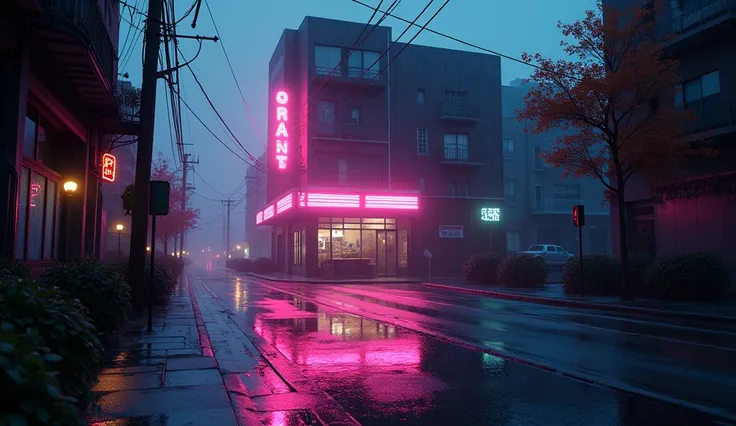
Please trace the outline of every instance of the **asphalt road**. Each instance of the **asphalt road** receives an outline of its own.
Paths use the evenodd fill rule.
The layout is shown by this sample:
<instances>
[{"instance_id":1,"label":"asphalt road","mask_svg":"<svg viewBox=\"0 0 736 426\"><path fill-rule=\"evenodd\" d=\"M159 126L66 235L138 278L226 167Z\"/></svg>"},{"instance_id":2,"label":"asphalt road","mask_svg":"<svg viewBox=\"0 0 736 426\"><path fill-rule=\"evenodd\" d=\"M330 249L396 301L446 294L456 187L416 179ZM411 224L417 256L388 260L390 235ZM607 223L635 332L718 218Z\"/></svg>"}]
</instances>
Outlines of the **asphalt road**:
<instances>
[{"instance_id":1,"label":"asphalt road","mask_svg":"<svg viewBox=\"0 0 736 426\"><path fill-rule=\"evenodd\" d=\"M469 424L508 425L683 425L736 424L736 328L712 329L713 325L655 322L650 319L494 299L478 295L432 289L416 285L322 285L268 282L222 271L198 274L204 284L223 299L223 303L251 332L264 337L309 378L339 402L364 425L414 424L419 425ZM734 422L715 423L716 417Z\"/></svg>"}]
</instances>

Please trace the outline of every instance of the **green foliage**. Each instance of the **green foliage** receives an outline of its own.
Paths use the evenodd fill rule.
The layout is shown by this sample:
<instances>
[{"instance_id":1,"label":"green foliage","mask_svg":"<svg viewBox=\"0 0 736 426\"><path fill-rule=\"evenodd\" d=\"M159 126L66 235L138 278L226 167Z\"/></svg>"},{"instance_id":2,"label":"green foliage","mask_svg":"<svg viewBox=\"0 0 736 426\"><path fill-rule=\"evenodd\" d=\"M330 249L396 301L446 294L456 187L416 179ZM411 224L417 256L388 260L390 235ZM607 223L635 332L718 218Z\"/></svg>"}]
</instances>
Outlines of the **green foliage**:
<instances>
[{"instance_id":1,"label":"green foliage","mask_svg":"<svg viewBox=\"0 0 736 426\"><path fill-rule=\"evenodd\" d=\"M78 300L66 298L57 287L52 287L21 279L11 279L6 277L0 280L0 323L9 330L35 330L45 347L52 353L61 356L60 360L54 364L54 370L58 372L58 379L63 395L77 398L83 406L90 401L90 389L102 367L102 357L103 349L97 337L95 328L86 316L84 307Z\"/></svg>"},{"instance_id":2,"label":"green foliage","mask_svg":"<svg viewBox=\"0 0 736 426\"><path fill-rule=\"evenodd\" d=\"M20 278L30 278L30 271L29 269L22 260L17 260L7 257L0 260L0 273L6 274Z\"/></svg>"},{"instance_id":3,"label":"green foliage","mask_svg":"<svg viewBox=\"0 0 736 426\"><path fill-rule=\"evenodd\" d=\"M171 296L175 293L179 275L183 269L183 262L177 258L157 253L154 270L153 282L154 304L159 306L164 305L170 300ZM124 258L119 261L111 265L111 268L121 275L126 282L128 282L129 262L127 258ZM145 268L146 285L147 287L150 280L150 258L148 258Z\"/></svg>"},{"instance_id":4,"label":"green foliage","mask_svg":"<svg viewBox=\"0 0 736 426\"><path fill-rule=\"evenodd\" d=\"M497 278L497 271L499 262L496 257L489 253L479 253L472 256L466 261L463 264L462 268L465 279L472 282L485 284L490 283L495 283Z\"/></svg>"},{"instance_id":5,"label":"green foliage","mask_svg":"<svg viewBox=\"0 0 736 426\"><path fill-rule=\"evenodd\" d=\"M629 256L629 285L638 293L642 295L647 295L645 283L649 269L657 259L653 256L640 253L636 253Z\"/></svg>"},{"instance_id":6,"label":"green foliage","mask_svg":"<svg viewBox=\"0 0 736 426\"><path fill-rule=\"evenodd\" d=\"M527 288L539 287L546 284L547 274L547 268L543 259L539 257L527 254L516 254L505 259L498 265L498 281L508 287Z\"/></svg>"},{"instance_id":7,"label":"green foliage","mask_svg":"<svg viewBox=\"0 0 736 426\"><path fill-rule=\"evenodd\" d=\"M255 268L254 261L250 259L242 258L236 258L234 259L227 259L226 263L226 267L234 270L240 272L247 273L251 272L255 272Z\"/></svg>"},{"instance_id":8,"label":"green foliage","mask_svg":"<svg viewBox=\"0 0 736 426\"><path fill-rule=\"evenodd\" d=\"M36 329L30 328L23 330L18 328L11 322L3 321L0 327L0 380L3 396L0 400L0 425L86 425L73 398L63 396L54 369L62 359L59 355L50 351Z\"/></svg>"},{"instance_id":9,"label":"green foliage","mask_svg":"<svg viewBox=\"0 0 736 426\"><path fill-rule=\"evenodd\" d=\"M40 280L42 284L61 288L63 293L71 298L78 299L87 309L89 316L99 333L103 335L111 334L124 325L131 310L131 290L128 284L115 270L92 258L83 258L56 265L46 270Z\"/></svg>"},{"instance_id":10,"label":"green foliage","mask_svg":"<svg viewBox=\"0 0 736 426\"><path fill-rule=\"evenodd\" d=\"M725 296L730 285L728 272L724 264L716 256L706 253L695 253L660 258L652 265L647 274L646 287L650 295L657 298L672 300L682 300L695 301L716 300Z\"/></svg>"},{"instance_id":11,"label":"green foliage","mask_svg":"<svg viewBox=\"0 0 736 426\"><path fill-rule=\"evenodd\" d=\"M583 255L583 270L586 295L610 295L619 294L621 285L620 274L620 267L617 260L608 255L594 254L594 255ZM580 265L578 256L569 259L563 270L563 282L565 292L569 294L580 294Z\"/></svg>"}]
</instances>

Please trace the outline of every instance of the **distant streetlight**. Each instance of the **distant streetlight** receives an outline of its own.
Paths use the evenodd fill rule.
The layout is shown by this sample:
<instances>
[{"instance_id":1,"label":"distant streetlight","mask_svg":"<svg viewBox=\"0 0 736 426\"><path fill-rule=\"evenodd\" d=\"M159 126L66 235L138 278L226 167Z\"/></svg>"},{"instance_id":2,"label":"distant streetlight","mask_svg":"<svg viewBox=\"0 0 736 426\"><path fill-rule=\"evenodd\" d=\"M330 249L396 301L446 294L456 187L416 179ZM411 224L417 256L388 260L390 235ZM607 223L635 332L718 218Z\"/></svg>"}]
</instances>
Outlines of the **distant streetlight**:
<instances>
[{"instance_id":1,"label":"distant streetlight","mask_svg":"<svg viewBox=\"0 0 736 426\"><path fill-rule=\"evenodd\" d=\"M146 251L150 251L151 249L150 245L149 247L148 245L146 248Z\"/></svg>"},{"instance_id":2,"label":"distant streetlight","mask_svg":"<svg viewBox=\"0 0 736 426\"><path fill-rule=\"evenodd\" d=\"M118 260L120 260L121 254L121 237L124 226L123 224L116 224L116 229L118 233L118 251L117 256Z\"/></svg>"},{"instance_id":3,"label":"distant streetlight","mask_svg":"<svg viewBox=\"0 0 736 426\"><path fill-rule=\"evenodd\" d=\"M237 250L240 250L242 248L240 247L242 246L238 245L236 247Z\"/></svg>"}]
</instances>

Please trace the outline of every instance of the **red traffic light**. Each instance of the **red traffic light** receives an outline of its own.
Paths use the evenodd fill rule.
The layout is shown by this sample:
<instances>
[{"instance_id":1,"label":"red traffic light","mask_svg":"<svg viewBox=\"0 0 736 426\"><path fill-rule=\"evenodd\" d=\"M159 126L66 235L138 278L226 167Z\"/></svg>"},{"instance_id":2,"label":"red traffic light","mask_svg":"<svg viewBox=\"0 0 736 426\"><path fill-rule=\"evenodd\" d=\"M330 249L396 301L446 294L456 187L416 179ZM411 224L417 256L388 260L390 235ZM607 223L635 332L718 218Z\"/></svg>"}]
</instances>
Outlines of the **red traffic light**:
<instances>
[{"instance_id":1,"label":"red traffic light","mask_svg":"<svg viewBox=\"0 0 736 426\"><path fill-rule=\"evenodd\" d=\"M574 204L572 214L573 212L573 224L576 226L580 227L584 225L585 216L584 211L584 206L582 205L575 205Z\"/></svg>"}]
</instances>

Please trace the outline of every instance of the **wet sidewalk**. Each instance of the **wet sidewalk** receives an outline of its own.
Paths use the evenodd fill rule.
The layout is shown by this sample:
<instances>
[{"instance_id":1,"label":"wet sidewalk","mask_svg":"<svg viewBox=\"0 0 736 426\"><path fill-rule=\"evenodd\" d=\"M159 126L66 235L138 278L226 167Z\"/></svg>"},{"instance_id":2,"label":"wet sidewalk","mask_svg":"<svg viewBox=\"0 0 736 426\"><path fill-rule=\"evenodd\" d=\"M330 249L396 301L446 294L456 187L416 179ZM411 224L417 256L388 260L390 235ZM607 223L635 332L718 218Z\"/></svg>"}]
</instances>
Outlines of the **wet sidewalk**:
<instances>
[{"instance_id":1,"label":"wet sidewalk","mask_svg":"<svg viewBox=\"0 0 736 426\"><path fill-rule=\"evenodd\" d=\"M317 416L311 407L326 404L315 395L300 393L281 377L253 343L230 318L228 313L198 281L185 278L167 308L155 311L152 332L147 332L147 317L130 324L117 349L111 351L108 366L104 369L94 390L98 396L99 412L90 417L90 425L155 425L159 426L200 425L285 425L357 424L339 407L332 407L328 416Z\"/></svg>"},{"instance_id":2,"label":"wet sidewalk","mask_svg":"<svg viewBox=\"0 0 736 426\"><path fill-rule=\"evenodd\" d=\"M653 299L639 298L632 301L622 301L618 296L589 296L582 298L578 295L565 294L563 284L549 284L543 288L531 289L518 289L508 288L492 285L483 285L461 282L445 281L441 283L422 283L428 287L482 294L502 299L522 301L543 304L602 310L650 316L677 318L700 321L736 324L736 300L730 299L717 303L696 303L663 301Z\"/></svg>"}]
</instances>

